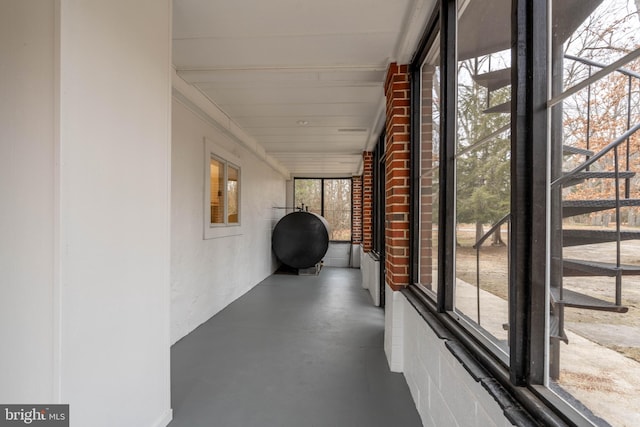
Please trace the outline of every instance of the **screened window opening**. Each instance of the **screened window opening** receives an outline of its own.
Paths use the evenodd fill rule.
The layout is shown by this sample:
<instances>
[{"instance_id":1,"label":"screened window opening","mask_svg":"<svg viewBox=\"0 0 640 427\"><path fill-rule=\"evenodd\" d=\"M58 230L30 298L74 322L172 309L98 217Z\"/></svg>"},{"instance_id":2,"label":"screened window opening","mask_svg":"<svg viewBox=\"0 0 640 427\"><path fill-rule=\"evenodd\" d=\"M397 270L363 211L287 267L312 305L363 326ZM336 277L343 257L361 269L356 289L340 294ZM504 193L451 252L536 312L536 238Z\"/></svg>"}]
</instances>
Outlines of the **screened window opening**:
<instances>
[{"instance_id":1,"label":"screened window opening","mask_svg":"<svg viewBox=\"0 0 640 427\"><path fill-rule=\"evenodd\" d=\"M636 0L552 0L548 2L481 0L442 0L413 65L412 119L412 284L408 289L436 316L467 341L466 347L495 375L509 374L508 386L527 388L533 395L517 397L532 407L541 403L539 414L556 416L571 425L636 425L640 403L640 346L637 340L640 279L640 155L640 3Z\"/></svg>"},{"instance_id":2,"label":"screened window opening","mask_svg":"<svg viewBox=\"0 0 640 427\"><path fill-rule=\"evenodd\" d=\"M491 23L492 29L472 15L485 7L483 0L472 0L458 19L457 98L456 140L454 157L455 179L455 311L504 352L508 352L509 294L508 234L511 182L510 156L511 152L510 130L511 124L511 77L510 22L508 13L498 14L506 19ZM506 35L497 43L486 45L480 42L486 35L495 33L497 25ZM504 8L511 8L506 2Z\"/></svg>"},{"instance_id":3,"label":"screened window opening","mask_svg":"<svg viewBox=\"0 0 640 427\"><path fill-rule=\"evenodd\" d=\"M587 406L595 416L604 419L613 426L636 425L639 421L640 396L640 341L634 342L627 337L640 338L640 315L636 307L640 297L640 223L637 219L640 212L640 130L640 3L633 0L610 0L602 2L585 2L578 16L557 14L550 17L558 22L549 29L551 76L549 147L551 154L551 180L548 184L551 197L551 232L553 236L548 257L551 268L550 288L548 381L552 390L574 407ZM565 1L552 0L552 11L563 10ZM605 67L614 69L604 74Z\"/></svg>"},{"instance_id":4,"label":"screened window opening","mask_svg":"<svg viewBox=\"0 0 640 427\"><path fill-rule=\"evenodd\" d=\"M439 109L440 95L440 58L438 46L434 45L430 50L420 69L420 111L419 148L418 152L420 173L416 176L414 184L418 194L418 225L419 242L418 269L418 284L430 292L437 293L438 287L438 251L439 163L440 113Z\"/></svg>"},{"instance_id":5,"label":"screened window opening","mask_svg":"<svg viewBox=\"0 0 640 427\"><path fill-rule=\"evenodd\" d=\"M296 207L323 216L329 224L329 239L333 241L351 241L352 224L351 211L352 199L351 178L296 178L294 182L294 203Z\"/></svg>"}]
</instances>

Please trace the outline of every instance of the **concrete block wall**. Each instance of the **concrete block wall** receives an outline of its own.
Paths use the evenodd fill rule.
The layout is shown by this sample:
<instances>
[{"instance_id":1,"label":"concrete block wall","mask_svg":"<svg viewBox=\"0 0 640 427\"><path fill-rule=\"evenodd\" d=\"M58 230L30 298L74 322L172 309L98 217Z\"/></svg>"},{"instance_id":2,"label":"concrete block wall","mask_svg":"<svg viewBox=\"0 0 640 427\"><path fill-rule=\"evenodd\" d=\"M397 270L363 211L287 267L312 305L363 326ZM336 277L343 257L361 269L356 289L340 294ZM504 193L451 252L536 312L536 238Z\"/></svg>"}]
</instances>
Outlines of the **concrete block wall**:
<instances>
[{"instance_id":1,"label":"concrete block wall","mask_svg":"<svg viewBox=\"0 0 640 427\"><path fill-rule=\"evenodd\" d=\"M424 426L503 427L512 425L494 398L466 370L445 345L445 340L440 339L402 294L387 288L387 296L385 324L385 349L391 369L404 374L414 401L422 420Z\"/></svg>"},{"instance_id":2,"label":"concrete block wall","mask_svg":"<svg viewBox=\"0 0 640 427\"><path fill-rule=\"evenodd\" d=\"M414 336L410 335L410 331L405 331L404 324L404 314L405 306L402 302L404 296L399 292L394 291L388 284L385 287L385 323L384 348L391 371L400 373L404 371L405 336L409 336L411 340L416 340Z\"/></svg>"}]
</instances>

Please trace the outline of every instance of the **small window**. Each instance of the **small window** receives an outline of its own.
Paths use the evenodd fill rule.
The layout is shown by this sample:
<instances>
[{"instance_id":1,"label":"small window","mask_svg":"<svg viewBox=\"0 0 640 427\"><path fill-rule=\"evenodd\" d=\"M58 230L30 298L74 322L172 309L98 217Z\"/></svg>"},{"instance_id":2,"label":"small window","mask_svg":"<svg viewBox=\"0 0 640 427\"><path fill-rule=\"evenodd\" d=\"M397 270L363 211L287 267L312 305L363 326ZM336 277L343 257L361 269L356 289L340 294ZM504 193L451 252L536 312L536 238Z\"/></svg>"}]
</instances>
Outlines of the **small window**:
<instances>
[{"instance_id":1,"label":"small window","mask_svg":"<svg viewBox=\"0 0 640 427\"><path fill-rule=\"evenodd\" d=\"M227 224L237 224L239 221L239 177L240 173L239 168L227 164L227 214Z\"/></svg>"},{"instance_id":2,"label":"small window","mask_svg":"<svg viewBox=\"0 0 640 427\"><path fill-rule=\"evenodd\" d=\"M210 163L210 204L210 224L224 224L225 201L223 188L225 164L215 158L211 158Z\"/></svg>"},{"instance_id":3,"label":"small window","mask_svg":"<svg viewBox=\"0 0 640 427\"><path fill-rule=\"evenodd\" d=\"M240 234L240 184L241 170L239 166L239 158L211 141L205 139L205 152L206 166L205 185L204 238L208 239Z\"/></svg>"}]
</instances>

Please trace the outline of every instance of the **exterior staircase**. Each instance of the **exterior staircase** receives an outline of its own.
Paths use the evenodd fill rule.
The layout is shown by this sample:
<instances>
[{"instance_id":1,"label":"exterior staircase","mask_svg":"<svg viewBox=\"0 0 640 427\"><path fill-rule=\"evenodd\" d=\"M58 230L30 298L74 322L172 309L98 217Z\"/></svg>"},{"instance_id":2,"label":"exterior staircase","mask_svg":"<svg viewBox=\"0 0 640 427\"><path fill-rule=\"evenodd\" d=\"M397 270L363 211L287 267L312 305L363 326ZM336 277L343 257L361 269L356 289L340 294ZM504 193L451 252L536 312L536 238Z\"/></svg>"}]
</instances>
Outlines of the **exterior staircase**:
<instances>
[{"instance_id":1,"label":"exterior staircase","mask_svg":"<svg viewBox=\"0 0 640 427\"><path fill-rule=\"evenodd\" d=\"M629 189L637 172L627 169L629 161L624 168L622 158L618 159L618 149L626 143L629 152L628 139L640 129L640 124L629 123L627 131L598 152L591 151L587 140L584 147L565 145L550 151L560 153L561 159L552 160L551 176L560 177L552 182L551 211L552 242L551 246L550 321L550 334L552 345L556 343L556 356L552 356L551 378L559 378L559 358L558 341L569 343L564 328L564 309L609 311L615 313L625 313L629 310L622 302L622 278L626 276L640 276L640 265L626 265L621 263L621 242L640 239L640 230L621 230L621 210L640 206L640 199L629 198ZM597 298L577 288L575 280L571 290L565 287L565 277L594 277L615 277L610 299ZM614 183L611 198L572 200L565 197L571 187L598 180L604 183ZM603 251L611 251L611 243L615 244L615 262L604 262L598 259L588 259L586 250L584 258L574 259L564 256L564 248L603 244L609 244ZM511 70L506 68L473 76L478 85L486 88L491 100L491 93L511 84ZM596 229L584 227L571 228L567 219L600 212L609 212L615 227L600 228ZM487 114L507 114L511 112L511 102L488 106L483 112ZM606 156L615 158L614 170L606 170L598 161ZM625 194L621 195L620 187L626 188ZM486 238L486 234L476 245L480 245ZM556 168L562 163L561 171ZM615 70L624 74L625 70ZM569 60L581 60L574 57Z\"/></svg>"}]
</instances>

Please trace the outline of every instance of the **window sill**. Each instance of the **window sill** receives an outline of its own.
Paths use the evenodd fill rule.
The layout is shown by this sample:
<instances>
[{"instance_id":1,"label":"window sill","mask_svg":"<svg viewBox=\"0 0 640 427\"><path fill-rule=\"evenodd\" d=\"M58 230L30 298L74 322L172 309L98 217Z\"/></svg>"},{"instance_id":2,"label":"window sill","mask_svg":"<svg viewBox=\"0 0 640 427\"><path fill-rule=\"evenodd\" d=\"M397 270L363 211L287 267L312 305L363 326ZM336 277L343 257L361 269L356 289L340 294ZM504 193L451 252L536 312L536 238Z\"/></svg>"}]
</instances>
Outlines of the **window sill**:
<instances>
[{"instance_id":1,"label":"window sill","mask_svg":"<svg viewBox=\"0 0 640 427\"><path fill-rule=\"evenodd\" d=\"M429 299L415 284L401 290L402 293L439 338L445 341L445 346L475 380L480 383L501 407L506 418L516 426L537 426L541 425L557 427L578 425L563 419L546 400L541 400L537 392L526 387L515 386L511 383L509 371L496 357L482 346L446 313L438 313L434 302Z\"/></svg>"}]
</instances>

